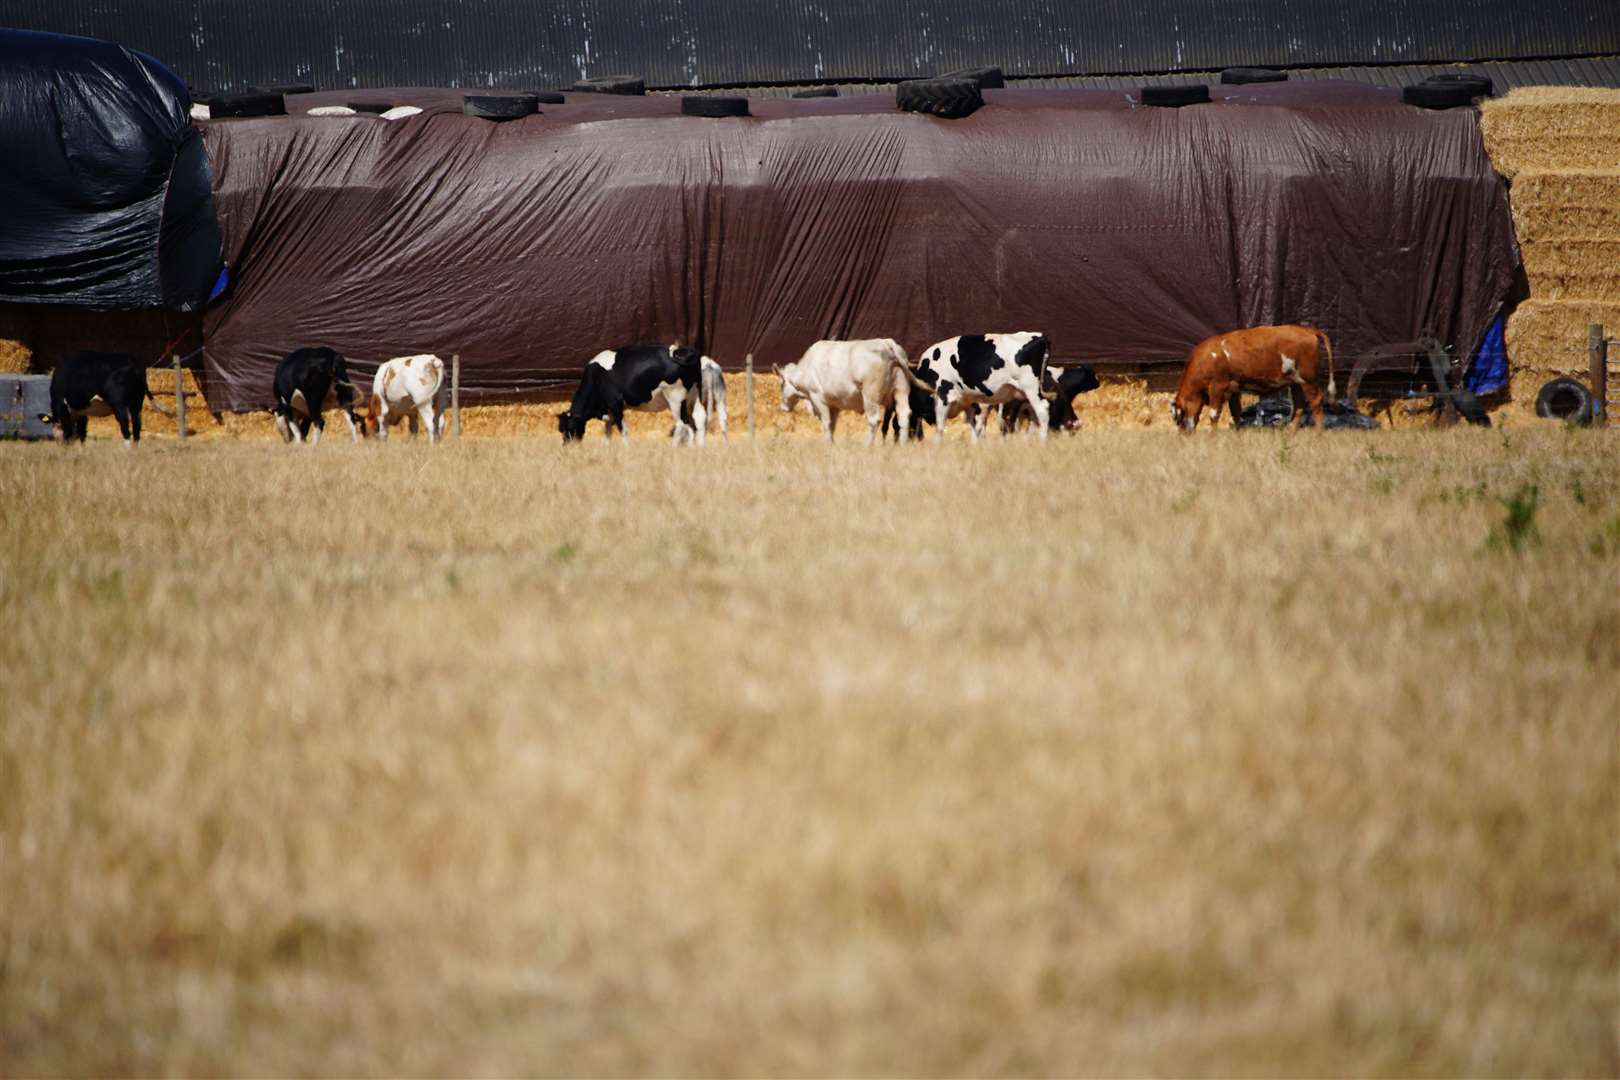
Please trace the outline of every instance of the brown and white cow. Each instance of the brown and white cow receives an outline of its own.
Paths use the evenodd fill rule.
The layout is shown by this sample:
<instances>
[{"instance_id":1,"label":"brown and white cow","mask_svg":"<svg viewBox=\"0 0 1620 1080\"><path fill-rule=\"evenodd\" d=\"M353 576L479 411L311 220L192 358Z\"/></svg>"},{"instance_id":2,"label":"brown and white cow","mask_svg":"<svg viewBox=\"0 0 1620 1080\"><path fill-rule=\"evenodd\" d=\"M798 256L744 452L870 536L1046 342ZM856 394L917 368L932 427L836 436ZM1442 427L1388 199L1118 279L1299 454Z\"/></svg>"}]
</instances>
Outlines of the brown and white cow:
<instances>
[{"instance_id":1,"label":"brown and white cow","mask_svg":"<svg viewBox=\"0 0 1620 1080\"><path fill-rule=\"evenodd\" d=\"M1265 392L1297 386L1316 418L1323 417L1323 393L1315 383L1324 362L1328 373L1327 397L1336 397L1331 345L1325 332L1303 324L1259 327L1216 335L1199 343L1191 351L1172 405L1172 419L1184 432L1194 431L1205 408L1211 409L1211 425L1218 423L1223 406L1230 405L1235 426L1239 415L1239 391ZM1303 411L1295 410L1294 425L1303 423Z\"/></svg>"},{"instance_id":2,"label":"brown and white cow","mask_svg":"<svg viewBox=\"0 0 1620 1080\"><path fill-rule=\"evenodd\" d=\"M443 360L431 353L391 359L380 365L375 375L367 415L364 422L366 433L385 441L390 427L407 418L412 436L417 433L419 422L427 427L430 441L436 443L441 436L445 412L446 385Z\"/></svg>"}]
</instances>

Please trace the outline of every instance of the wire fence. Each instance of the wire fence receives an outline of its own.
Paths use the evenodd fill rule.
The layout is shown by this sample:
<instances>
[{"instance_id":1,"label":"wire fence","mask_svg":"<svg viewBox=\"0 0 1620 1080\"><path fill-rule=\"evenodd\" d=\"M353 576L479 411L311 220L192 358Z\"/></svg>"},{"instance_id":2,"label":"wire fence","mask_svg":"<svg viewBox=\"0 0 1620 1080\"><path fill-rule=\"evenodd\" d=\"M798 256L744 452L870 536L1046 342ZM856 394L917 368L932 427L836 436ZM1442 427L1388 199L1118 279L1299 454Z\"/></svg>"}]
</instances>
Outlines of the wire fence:
<instances>
[{"instance_id":1,"label":"wire fence","mask_svg":"<svg viewBox=\"0 0 1620 1080\"><path fill-rule=\"evenodd\" d=\"M1443 408L1450 394L1463 386L1466 368L1459 358L1448 352L1412 342L1379 347L1354 354L1335 354L1332 374L1341 395L1378 407L1403 402ZM459 435L461 406L536 405L567 401L580 380L581 368L538 367L514 369L504 364L495 378L467 368L460 354L452 353L449 427ZM1620 339L1607 338L1601 327L1594 327L1586 346L1539 353L1538 369L1588 373L1595 422L1620 424L1620 379L1609 375L1608 356L1620 356ZM1066 368L1088 363L1102 377L1126 377L1143 382L1147 392L1174 392L1180 377L1184 360L1102 359L1066 359L1054 357L1048 364ZM176 400L183 435L186 398L201 398L201 391L184 388L183 375L206 350L206 346L170 360L165 366L175 373L174 387L154 390L153 397ZM355 364L355 383L364 401L375 365ZM729 374L747 374L752 399L752 354L739 366L722 364ZM1315 381L1325 387L1329 374L1324 366ZM1558 359L1553 365L1545 361L1550 354Z\"/></svg>"}]
</instances>

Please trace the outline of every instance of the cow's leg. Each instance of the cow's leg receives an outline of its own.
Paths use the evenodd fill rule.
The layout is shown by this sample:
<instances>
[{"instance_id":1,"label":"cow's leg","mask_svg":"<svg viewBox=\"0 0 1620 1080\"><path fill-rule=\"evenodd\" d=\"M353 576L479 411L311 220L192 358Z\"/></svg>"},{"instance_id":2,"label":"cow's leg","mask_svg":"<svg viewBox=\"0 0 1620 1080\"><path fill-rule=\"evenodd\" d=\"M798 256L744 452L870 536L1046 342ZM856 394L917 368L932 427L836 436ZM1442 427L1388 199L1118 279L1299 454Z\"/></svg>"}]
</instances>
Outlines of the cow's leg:
<instances>
[{"instance_id":1,"label":"cow's leg","mask_svg":"<svg viewBox=\"0 0 1620 1080\"><path fill-rule=\"evenodd\" d=\"M983 406L976 402L968 407L968 419L971 441L976 444L982 438L989 411L987 406Z\"/></svg>"},{"instance_id":2,"label":"cow's leg","mask_svg":"<svg viewBox=\"0 0 1620 1080\"><path fill-rule=\"evenodd\" d=\"M694 394L691 398L691 426L695 433L696 446L701 447L706 446L706 435L708 414L700 395Z\"/></svg>"},{"instance_id":3,"label":"cow's leg","mask_svg":"<svg viewBox=\"0 0 1620 1080\"><path fill-rule=\"evenodd\" d=\"M936 430L936 442L943 442L946 422L949 414L949 405L945 395L936 395L934 399Z\"/></svg>"},{"instance_id":4,"label":"cow's leg","mask_svg":"<svg viewBox=\"0 0 1620 1080\"><path fill-rule=\"evenodd\" d=\"M320 440L324 432L324 414L320 412L316 412L310 418L310 423L313 427L313 431L309 439L309 444L312 449L318 446Z\"/></svg>"},{"instance_id":5,"label":"cow's leg","mask_svg":"<svg viewBox=\"0 0 1620 1080\"><path fill-rule=\"evenodd\" d=\"M406 413L409 431L413 440L419 435L420 427L418 415L416 412Z\"/></svg>"},{"instance_id":6,"label":"cow's leg","mask_svg":"<svg viewBox=\"0 0 1620 1080\"><path fill-rule=\"evenodd\" d=\"M114 415L117 422L126 448L133 446L131 435L130 412L125 406L114 406Z\"/></svg>"},{"instance_id":7,"label":"cow's leg","mask_svg":"<svg viewBox=\"0 0 1620 1080\"><path fill-rule=\"evenodd\" d=\"M136 405L130 411L130 423L133 443L138 444L141 438L142 430L142 409L138 400Z\"/></svg>"},{"instance_id":8,"label":"cow's leg","mask_svg":"<svg viewBox=\"0 0 1620 1080\"><path fill-rule=\"evenodd\" d=\"M1233 386L1230 390L1227 397L1227 404L1233 426L1236 430L1240 426L1241 418L1241 391L1237 386Z\"/></svg>"},{"instance_id":9,"label":"cow's leg","mask_svg":"<svg viewBox=\"0 0 1620 1080\"><path fill-rule=\"evenodd\" d=\"M1216 430L1222 410L1233 387L1226 384L1214 383L1207 389L1205 397L1205 407L1210 411L1210 428L1212 432Z\"/></svg>"},{"instance_id":10,"label":"cow's leg","mask_svg":"<svg viewBox=\"0 0 1620 1080\"><path fill-rule=\"evenodd\" d=\"M1300 380L1297 385L1311 411L1317 431L1325 431L1324 392L1313 383ZM1293 419L1293 426L1298 427L1303 425L1304 417L1303 410L1297 410Z\"/></svg>"},{"instance_id":11,"label":"cow's leg","mask_svg":"<svg viewBox=\"0 0 1620 1080\"><path fill-rule=\"evenodd\" d=\"M386 405L382 405L378 410L376 414L377 422L377 428L376 437L381 441L386 442L388 437L389 423L390 417L389 417Z\"/></svg>"},{"instance_id":12,"label":"cow's leg","mask_svg":"<svg viewBox=\"0 0 1620 1080\"><path fill-rule=\"evenodd\" d=\"M343 414L351 434L351 442L359 444L360 436L358 428L353 412L349 409L344 409Z\"/></svg>"},{"instance_id":13,"label":"cow's leg","mask_svg":"<svg viewBox=\"0 0 1620 1080\"><path fill-rule=\"evenodd\" d=\"M427 430L430 444L437 443L438 437L433 409L433 403L431 399L418 405L416 417L413 417L413 434L415 429L417 418L420 418L421 423Z\"/></svg>"},{"instance_id":14,"label":"cow's leg","mask_svg":"<svg viewBox=\"0 0 1620 1080\"><path fill-rule=\"evenodd\" d=\"M724 398L720 397L715 400L715 412L720 432L725 443L729 445L728 422L726 403Z\"/></svg>"},{"instance_id":15,"label":"cow's leg","mask_svg":"<svg viewBox=\"0 0 1620 1080\"><path fill-rule=\"evenodd\" d=\"M88 416L77 416L74 422L75 437L81 444L87 442L88 426Z\"/></svg>"},{"instance_id":16,"label":"cow's leg","mask_svg":"<svg viewBox=\"0 0 1620 1080\"><path fill-rule=\"evenodd\" d=\"M1032 412L1042 441L1047 439L1050 427L1050 404L1039 392L1040 382L1038 378L1026 376L1023 382L1019 387L1028 408ZM1022 413L1022 408L1015 402L1014 406Z\"/></svg>"}]
</instances>

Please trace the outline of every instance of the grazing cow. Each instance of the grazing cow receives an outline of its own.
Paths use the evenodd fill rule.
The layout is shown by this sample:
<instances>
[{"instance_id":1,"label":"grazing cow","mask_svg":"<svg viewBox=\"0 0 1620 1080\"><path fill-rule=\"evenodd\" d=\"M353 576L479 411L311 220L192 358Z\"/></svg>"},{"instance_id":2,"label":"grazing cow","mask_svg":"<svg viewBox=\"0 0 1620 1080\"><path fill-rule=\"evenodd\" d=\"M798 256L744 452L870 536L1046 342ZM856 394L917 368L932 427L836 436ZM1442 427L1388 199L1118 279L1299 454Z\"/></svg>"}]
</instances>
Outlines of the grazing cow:
<instances>
[{"instance_id":1,"label":"grazing cow","mask_svg":"<svg viewBox=\"0 0 1620 1080\"><path fill-rule=\"evenodd\" d=\"M723 440L729 444L726 398L727 392L723 372L719 364L705 355L701 360L699 390L699 398L710 421L717 423ZM704 443L704 427L698 427L698 442L700 446Z\"/></svg>"},{"instance_id":2,"label":"grazing cow","mask_svg":"<svg viewBox=\"0 0 1620 1080\"><path fill-rule=\"evenodd\" d=\"M614 426L625 437L623 418L627 409L646 412L669 410L675 418L673 437L678 444L691 441L695 426L700 442L708 416L699 390L703 356L695 349L677 345L644 344L605 350L588 360L568 410L558 416L558 427L565 443L583 439L588 421L602 420L609 440Z\"/></svg>"},{"instance_id":3,"label":"grazing cow","mask_svg":"<svg viewBox=\"0 0 1620 1080\"><path fill-rule=\"evenodd\" d=\"M821 340L811 345L799 360L780 367L772 365L782 384L781 410L788 413L802 399L821 423L829 443L833 441L838 417L842 410L858 410L864 415L870 428L866 445L874 443L886 409L892 405L898 412L902 431L909 433L911 412L908 384L919 385L909 367L904 349L891 338L848 341Z\"/></svg>"},{"instance_id":4,"label":"grazing cow","mask_svg":"<svg viewBox=\"0 0 1620 1080\"><path fill-rule=\"evenodd\" d=\"M1040 390L1049 347L1048 339L1037 331L965 335L939 342L924 351L915 376L933 390L937 439L942 439L945 421L977 404L989 407L1021 398L1032 411L1042 439L1047 437L1050 416L1048 403ZM975 442L982 435L989 408L971 414L969 427Z\"/></svg>"},{"instance_id":5,"label":"grazing cow","mask_svg":"<svg viewBox=\"0 0 1620 1080\"><path fill-rule=\"evenodd\" d=\"M1047 368L1042 380L1042 393L1050 403L1049 429L1073 433L1079 430L1080 420L1073 406L1073 400L1078 394L1096 389L1101 385L1091 365L1081 365L1072 369L1053 366ZM1022 424L1034 422L1034 415L1025 402L1016 400L1002 405L1000 411L1001 427L1004 435L1012 433Z\"/></svg>"},{"instance_id":6,"label":"grazing cow","mask_svg":"<svg viewBox=\"0 0 1620 1080\"><path fill-rule=\"evenodd\" d=\"M1240 390L1265 392L1297 386L1315 417L1323 417L1323 392L1315 385L1321 366L1325 363L1328 376L1327 397L1337 397L1331 346L1326 334L1314 327L1297 325L1259 327L1216 335L1199 343L1190 353L1172 405L1172 420L1185 432L1194 431L1205 408L1212 410L1211 425L1218 423L1223 405L1231 405L1234 425L1239 423ZM1292 420L1295 427L1303 423L1304 412L1296 409Z\"/></svg>"},{"instance_id":7,"label":"grazing cow","mask_svg":"<svg viewBox=\"0 0 1620 1080\"><path fill-rule=\"evenodd\" d=\"M137 357L125 353L83 352L66 357L55 369L49 387L52 414L40 414L41 421L52 425L57 440L65 443L76 439L82 442L87 438L88 417L114 415L126 445L132 447L141 438L141 414L144 402L149 398L160 412L173 415L153 398L146 382L146 364Z\"/></svg>"},{"instance_id":8,"label":"grazing cow","mask_svg":"<svg viewBox=\"0 0 1620 1080\"><path fill-rule=\"evenodd\" d=\"M295 349L281 360L275 373L273 387L275 402L271 409L277 430L286 442L302 442L308 439L311 447L317 446L324 429L324 411L334 408L341 409L349 424L352 441L360 439L360 423L355 411L358 397L357 390L349 378L344 357L327 346Z\"/></svg>"},{"instance_id":9,"label":"grazing cow","mask_svg":"<svg viewBox=\"0 0 1620 1080\"><path fill-rule=\"evenodd\" d=\"M417 435L419 421L427 427L430 442L436 443L442 436L447 392L443 360L431 353L391 359L380 365L375 375L367 414L364 420L365 433L386 441L389 428L407 418L412 436Z\"/></svg>"}]
</instances>

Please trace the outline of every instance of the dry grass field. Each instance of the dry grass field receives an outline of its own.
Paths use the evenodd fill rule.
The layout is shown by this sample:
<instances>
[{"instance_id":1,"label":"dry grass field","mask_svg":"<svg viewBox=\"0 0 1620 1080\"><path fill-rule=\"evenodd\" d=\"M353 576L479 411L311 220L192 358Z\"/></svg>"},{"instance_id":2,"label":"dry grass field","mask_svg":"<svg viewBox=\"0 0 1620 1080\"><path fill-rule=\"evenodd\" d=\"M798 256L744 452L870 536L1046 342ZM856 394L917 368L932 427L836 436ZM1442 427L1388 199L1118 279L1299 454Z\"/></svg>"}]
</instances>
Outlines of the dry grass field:
<instances>
[{"instance_id":1,"label":"dry grass field","mask_svg":"<svg viewBox=\"0 0 1620 1080\"><path fill-rule=\"evenodd\" d=\"M1359 435L1097 430L1042 446L1027 438L872 450L787 437L679 453L652 437L566 449L551 438L287 449L264 440L0 447L0 1074L1615 1075L1620 944L1617 825L1620 820L1620 446L1613 434L1551 427Z\"/></svg>"}]
</instances>

